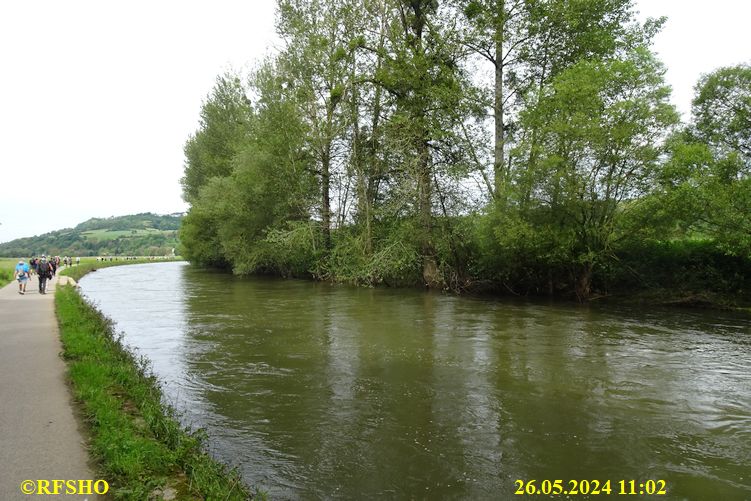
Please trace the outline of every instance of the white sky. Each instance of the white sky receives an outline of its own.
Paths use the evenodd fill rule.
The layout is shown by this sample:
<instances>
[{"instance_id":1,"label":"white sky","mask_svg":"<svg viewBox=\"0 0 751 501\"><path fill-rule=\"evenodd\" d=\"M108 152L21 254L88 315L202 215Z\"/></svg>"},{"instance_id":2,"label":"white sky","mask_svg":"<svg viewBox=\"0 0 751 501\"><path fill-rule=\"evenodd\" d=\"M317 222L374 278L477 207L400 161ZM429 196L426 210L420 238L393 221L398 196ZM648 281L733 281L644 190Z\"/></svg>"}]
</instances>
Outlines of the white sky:
<instances>
[{"instance_id":1,"label":"white sky","mask_svg":"<svg viewBox=\"0 0 751 501\"><path fill-rule=\"evenodd\" d=\"M207 1L143 0L0 1L0 242L73 226L89 218L149 212L168 213L186 210L179 183L184 163L183 144L198 125L201 102L210 91L218 75L231 67L243 71L268 52L274 42L274 0L215 0ZM666 77L674 90L673 101L687 119L694 85L699 75L720 66L749 62L751 45L746 26L751 16L751 2L740 0L636 0L642 17L668 15L668 23L656 41L655 49L668 68Z\"/></svg>"}]
</instances>

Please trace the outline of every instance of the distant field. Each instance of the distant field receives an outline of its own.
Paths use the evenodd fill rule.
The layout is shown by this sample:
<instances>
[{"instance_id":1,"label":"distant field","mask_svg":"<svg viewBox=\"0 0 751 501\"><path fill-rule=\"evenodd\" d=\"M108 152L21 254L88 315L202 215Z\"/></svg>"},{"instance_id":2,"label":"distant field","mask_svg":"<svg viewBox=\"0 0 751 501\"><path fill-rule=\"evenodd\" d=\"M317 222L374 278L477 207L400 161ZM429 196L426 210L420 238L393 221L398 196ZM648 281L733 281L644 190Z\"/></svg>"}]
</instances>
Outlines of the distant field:
<instances>
[{"instance_id":1,"label":"distant field","mask_svg":"<svg viewBox=\"0 0 751 501\"><path fill-rule=\"evenodd\" d=\"M161 230L151 228L147 229L117 230L108 230L104 229L96 230L91 230L83 232L80 234L90 240L96 240L100 241L105 240L113 240L122 237L134 237L151 235L165 233L174 233L176 230Z\"/></svg>"}]
</instances>

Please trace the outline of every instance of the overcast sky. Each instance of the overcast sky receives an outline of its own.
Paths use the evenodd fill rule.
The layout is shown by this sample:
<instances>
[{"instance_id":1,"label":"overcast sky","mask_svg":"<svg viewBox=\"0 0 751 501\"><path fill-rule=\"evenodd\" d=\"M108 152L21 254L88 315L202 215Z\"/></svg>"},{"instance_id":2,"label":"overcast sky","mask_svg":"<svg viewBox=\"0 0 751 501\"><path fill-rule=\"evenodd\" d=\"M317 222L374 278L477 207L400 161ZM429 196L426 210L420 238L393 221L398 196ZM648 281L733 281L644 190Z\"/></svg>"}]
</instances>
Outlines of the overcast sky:
<instances>
[{"instance_id":1,"label":"overcast sky","mask_svg":"<svg viewBox=\"0 0 751 501\"><path fill-rule=\"evenodd\" d=\"M184 166L183 144L198 125L201 104L219 75L229 69L245 70L272 50L274 42L274 0L154 1L38 0L0 3L0 169L2 193L0 200L0 242L73 226L89 218L149 212L166 213L186 211L179 182ZM666 78L674 90L673 101L687 119L694 85L699 75L720 66L749 62L751 45L746 24L751 17L751 3L744 0L637 0L642 17L668 16L668 23L656 41L655 49L668 68Z\"/></svg>"}]
</instances>

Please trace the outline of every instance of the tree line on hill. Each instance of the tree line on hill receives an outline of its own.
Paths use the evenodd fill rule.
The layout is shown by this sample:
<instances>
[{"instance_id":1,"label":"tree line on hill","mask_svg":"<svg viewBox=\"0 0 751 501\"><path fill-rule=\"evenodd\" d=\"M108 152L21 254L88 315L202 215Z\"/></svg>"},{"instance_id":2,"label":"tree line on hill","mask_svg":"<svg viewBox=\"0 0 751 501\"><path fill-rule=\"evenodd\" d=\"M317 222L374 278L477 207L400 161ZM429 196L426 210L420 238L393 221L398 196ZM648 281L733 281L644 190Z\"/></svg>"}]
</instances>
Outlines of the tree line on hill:
<instances>
[{"instance_id":1,"label":"tree line on hill","mask_svg":"<svg viewBox=\"0 0 751 501\"><path fill-rule=\"evenodd\" d=\"M571 296L584 300L600 295L654 289L688 292L710 291L747 297L751 274L751 66L722 67L698 81L689 123L681 123L651 45L666 19L636 20L633 0L277 0L277 29L283 44L277 55L262 62L247 80L235 74L221 75L202 106L199 129L185 143L184 199L191 205L180 229L183 255L197 264L232 269L235 273L301 276L360 284L419 285L441 288Z\"/></svg>"},{"instance_id":2,"label":"tree line on hill","mask_svg":"<svg viewBox=\"0 0 751 501\"><path fill-rule=\"evenodd\" d=\"M23 238L0 244L0 256L11 257L26 257L43 254L65 256L83 256L122 255L155 256L169 255L179 245L178 238L181 216L175 215L164 216L148 213L107 218L93 218L76 226L72 229L63 229L32 237ZM138 231L155 229L160 231L144 233ZM98 236L85 233L100 230ZM110 235L107 232L122 232Z\"/></svg>"},{"instance_id":3,"label":"tree line on hill","mask_svg":"<svg viewBox=\"0 0 751 501\"><path fill-rule=\"evenodd\" d=\"M162 215L150 213L139 213L139 214L120 216L115 216L107 218L92 218L84 222L77 225L74 229L81 232L96 230L123 231L143 229L170 230L175 231L179 230L182 214L177 214Z\"/></svg>"}]
</instances>

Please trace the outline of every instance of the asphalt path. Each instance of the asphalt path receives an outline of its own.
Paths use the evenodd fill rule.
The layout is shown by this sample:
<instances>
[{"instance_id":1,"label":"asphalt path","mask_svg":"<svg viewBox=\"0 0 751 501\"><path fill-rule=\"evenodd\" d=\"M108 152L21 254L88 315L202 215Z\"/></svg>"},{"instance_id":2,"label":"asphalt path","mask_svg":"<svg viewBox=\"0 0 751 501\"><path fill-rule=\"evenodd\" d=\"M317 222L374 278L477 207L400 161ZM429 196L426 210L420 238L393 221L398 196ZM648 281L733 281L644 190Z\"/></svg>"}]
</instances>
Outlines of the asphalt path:
<instances>
[{"instance_id":1,"label":"asphalt path","mask_svg":"<svg viewBox=\"0 0 751 501\"><path fill-rule=\"evenodd\" d=\"M21 489L22 482L31 480L36 493L40 480L98 480L88 462L89 458L85 439L75 414L70 388L66 382L66 366L60 355L62 349L57 322L54 312L54 292L58 278L52 280L45 295L39 294L37 279L35 275L28 283L26 295L19 295L16 281L0 289L0 500L27 500L38 496L24 495ZM95 495L61 495L44 495L42 499L97 499ZM59 492L65 492L65 486Z\"/></svg>"}]
</instances>

